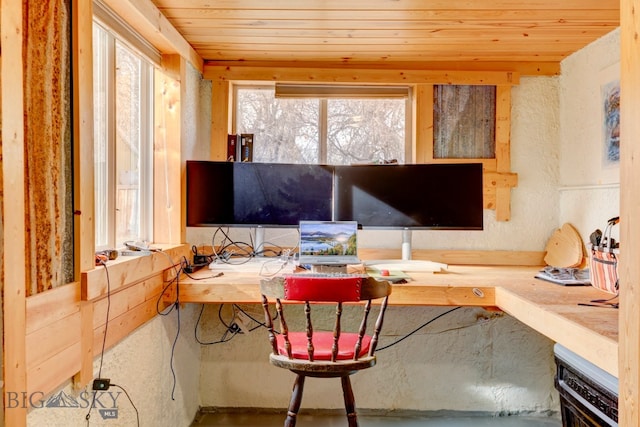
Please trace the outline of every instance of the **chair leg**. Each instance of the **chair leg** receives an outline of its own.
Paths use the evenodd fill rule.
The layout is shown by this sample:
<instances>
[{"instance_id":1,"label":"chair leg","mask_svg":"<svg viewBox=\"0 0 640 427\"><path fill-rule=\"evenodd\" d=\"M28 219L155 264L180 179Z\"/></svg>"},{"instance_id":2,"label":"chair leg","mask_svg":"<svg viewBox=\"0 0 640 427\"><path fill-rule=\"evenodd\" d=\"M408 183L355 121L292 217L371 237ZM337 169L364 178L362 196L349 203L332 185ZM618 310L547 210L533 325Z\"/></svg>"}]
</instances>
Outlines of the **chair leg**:
<instances>
[{"instance_id":1,"label":"chair leg","mask_svg":"<svg viewBox=\"0 0 640 427\"><path fill-rule=\"evenodd\" d=\"M349 374L341 377L344 399L346 412L348 420L348 427L358 427L357 414L355 408L355 400L351 384Z\"/></svg>"},{"instance_id":2,"label":"chair leg","mask_svg":"<svg viewBox=\"0 0 640 427\"><path fill-rule=\"evenodd\" d=\"M284 424L284 427L295 427L297 419L297 415L301 405L302 396L304 387L305 377L304 375L297 374L296 377L293 388L290 403L288 408L287 417Z\"/></svg>"}]
</instances>

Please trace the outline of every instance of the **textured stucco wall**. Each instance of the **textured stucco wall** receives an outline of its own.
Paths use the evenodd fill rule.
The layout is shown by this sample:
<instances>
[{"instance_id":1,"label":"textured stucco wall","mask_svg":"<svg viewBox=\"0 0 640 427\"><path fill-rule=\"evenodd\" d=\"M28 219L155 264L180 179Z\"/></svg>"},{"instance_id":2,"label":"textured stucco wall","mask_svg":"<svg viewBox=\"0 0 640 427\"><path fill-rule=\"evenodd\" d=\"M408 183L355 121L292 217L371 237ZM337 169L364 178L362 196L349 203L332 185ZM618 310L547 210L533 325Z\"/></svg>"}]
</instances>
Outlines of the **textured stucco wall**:
<instances>
[{"instance_id":1,"label":"textured stucco wall","mask_svg":"<svg viewBox=\"0 0 640 427\"><path fill-rule=\"evenodd\" d=\"M560 223L570 222L578 229L584 241L588 242L588 235L597 228L603 229L607 219L619 215L620 176L619 163L609 163L604 160L604 153L601 85L607 83L619 67L620 59L620 30L615 30L583 49L577 52L562 62L560 115L563 126L561 132L560 171Z\"/></svg>"},{"instance_id":2,"label":"textured stucco wall","mask_svg":"<svg viewBox=\"0 0 640 427\"><path fill-rule=\"evenodd\" d=\"M553 389L552 342L508 316L490 313L478 308L464 308L443 317L402 342L379 352L377 366L354 375L352 379L358 407L389 410L444 411L463 411L495 414L557 411L557 396ZM204 346L202 351L201 398L202 406L235 407L263 407L286 408L294 378L290 372L271 366L268 361L269 346L265 329L259 329L250 333L237 336L227 343ZM450 308L446 307L390 307L387 314L380 349ZM340 380L309 379L305 385L303 408L343 408ZM218 306L206 306L200 336L211 341L218 340L224 331L217 317ZM345 324L357 324L360 308L346 307L344 317ZM258 318L261 308L257 305L243 307ZM331 313L325 312L326 319L332 318ZM225 307L222 313L230 314Z\"/></svg>"},{"instance_id":3,"label":"textured stucco wall","mask_svg":"<svg viewBox=\"0 0 640 427\"><path fill-rule=\"evenodd\" d=\"M200 350L192 338L196 308L192 306L185 306L180 314L181 322L181 331L176 347L173 365L176 375L175 393L171 397L174 386L170 363L173 343L177 333L177 318L176 311L165 317L156 317L139 328L113 348L105 352L101 376L126 389L139 412L141 426L189 426L199 406L199 368ZM42 407L30 410L27 426L67 427L88 425L85 419L88 411L86 393L90 391L90 384L83 395L69 384L52 395L63 392L79 403L79 408ZM90 426L136 426L136 414L125 394L118 395L119 389L111 387L109 391L115 396L115 405L108 395L103 395L91 413ZM118 411L117 419L103 420L98 410L102 408L110 409L115 406ZM94 374L98 373L100 357L94 361Z\"/></svg>"},{"instance_id":4,"label":"textured stucco wall","mask_svg":"<svg viewBox=\"0 0 640 427\"><path fill-rule=\"evenodd\" d=\"M211 114L211 81L203 79L196 69L191 64L187 64L187 70L186 93L188 94L187 99L182 102L183 113L188 119L186 125L181 128L182 135L181 148L184 160L204 159L209 159L210 144ZM198 123L195 126L191 123Z\"/></svg>"}]
</instances>

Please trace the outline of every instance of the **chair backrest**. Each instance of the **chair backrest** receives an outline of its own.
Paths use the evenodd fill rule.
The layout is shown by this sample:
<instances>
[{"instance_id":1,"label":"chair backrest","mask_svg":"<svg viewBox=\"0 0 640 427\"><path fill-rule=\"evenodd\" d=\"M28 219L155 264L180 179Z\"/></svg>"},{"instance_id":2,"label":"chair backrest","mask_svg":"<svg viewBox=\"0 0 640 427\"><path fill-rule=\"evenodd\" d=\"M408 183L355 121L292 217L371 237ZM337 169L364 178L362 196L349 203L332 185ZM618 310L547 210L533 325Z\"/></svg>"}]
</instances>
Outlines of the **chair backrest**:
<instances>
[{"instance_id":1,"label":"chair backrest","mask_svg":"<svg viewBox=\"0 0 640 427\"><path fill-rule=\"evenodd\" d=\"M305 309L305 329L307 341L307 361L315 361L315 348L313 342L314 331L311 314L311 303L323 303L332 302L336 303L336 311L330 360L334 362L339 358L339 343L342 332L341 317L344 302L354 302L365 301L363 316L355 340L353 352L353 360L357 360L361 356L361 351L365 337L369 339L366 335L367 323L373 300L382 299L379 312L375 324L373 333L370 337L368 357L373 357L381 330L389 296L392 288L389 282L377 280L367 276L343 277L319 277L301 275L289 275L261 280L261 290L265 319L273 354L279 354L278 346L271 313L269 309L269 298L275 298L275 303L278 316L280 320L282 338L289 360L294 358L282 301L304 303Z\"/></svg>"}]
</instances>

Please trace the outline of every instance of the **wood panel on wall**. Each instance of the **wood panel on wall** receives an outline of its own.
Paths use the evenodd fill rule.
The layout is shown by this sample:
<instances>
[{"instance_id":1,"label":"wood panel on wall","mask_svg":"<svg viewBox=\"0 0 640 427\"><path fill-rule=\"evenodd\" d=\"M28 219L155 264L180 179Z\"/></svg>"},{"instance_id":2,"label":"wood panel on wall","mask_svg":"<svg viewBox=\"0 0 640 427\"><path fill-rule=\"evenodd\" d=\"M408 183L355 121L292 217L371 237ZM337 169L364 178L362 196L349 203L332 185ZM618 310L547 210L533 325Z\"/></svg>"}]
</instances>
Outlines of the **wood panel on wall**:
<instances>
[{"instance_id":1,"label":"wood panel on wall","mask_svg":"<svg viewBox=\"0 0 640 427\"><path fill-rule=\"evenodd\" d=\"M162 69L156 69L154 77L154 96L155 100L154 113L154 173L153 234L155 242L172 243L178 243L186 241L186 228L182 225L186 223L186 207L176 195L182 194L181 166L183 162L180 147L184 123L182 103L186 96L185 86L187 62L178 55L162 55Z\"/></svg>"},{"instance_id":2,"label":"wood panel on wall","mask_svg":"<svg viewBox=\"0 0 640 427\"><path fill-rule=\"evenodd\" d=\"M1 0L0 26L2 45L1 91L2 95L2 166L3 200L11 200L11 206L3 202L3 264L13 266L4 270L3 317L5 333L3 343L3 404L7 406L7 391L26 391L25 340L26 322L25 315L26 285L25 225L24 141L23 88L23 9L22 0ZM26 424L25 420L27 409L21 407L5 411L4 418L6 425L19 427Z\"/></svg>"},{"instance_id":3,"label":"wood panel on wall","mask_svg":"<svg viewBox=\"0 0 640 427\"><path fill-rule=\"evenodd\" d=\"M3 312L2 308L3 304L2 296L4 288L4 262L0 262L0 337L4 336L3 321ZM4 224L3 215L0 213L0 259L4 259L4 235L3 228ZM2 361L4 360L3 355L3 346L0 344L0 393L4 391L2 386L3 382L3 370ZM3 185L3 173L0 173L0 212L3 212L4 208ZM0 131L0 172L3 168L2 161L2 135ZM3 426L4 414L4 405L0 405L0 426ZM2 129L2 106L1 97L2 93L0 89L0 129ZM2 78L0 72L0 88ZM1 55L0 57L0 65L1 63Z\"/></svg>"},{"instance_id":4,"label":"wood panel on wall","mask_svg":"<svg viewBox=\"0 0 640 427\"><path fill-rule=\"evenodd\" d=\"M621 294L620 299L619 328L619 425L627 427L638 427L640 423L640 285L640 231L640 169L637 164L637 160L640 156L640 44L638 37L640 30L640 0L622 0L620 4L621 10L621 26L620 135L620 261L619 265Z\"/></svg>"}]
</instances>

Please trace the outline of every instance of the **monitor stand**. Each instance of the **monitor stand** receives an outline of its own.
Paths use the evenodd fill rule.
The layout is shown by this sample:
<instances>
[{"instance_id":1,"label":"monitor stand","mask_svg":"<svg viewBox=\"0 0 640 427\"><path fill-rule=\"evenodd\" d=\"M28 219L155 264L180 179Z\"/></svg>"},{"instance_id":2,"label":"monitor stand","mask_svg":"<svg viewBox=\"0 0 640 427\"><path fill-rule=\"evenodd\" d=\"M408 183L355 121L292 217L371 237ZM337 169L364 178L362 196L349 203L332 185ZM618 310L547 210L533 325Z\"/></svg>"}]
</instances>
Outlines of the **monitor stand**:
<instances>
[{"instance_id":1,"label":"monitor stand","mask_svg":"<svg viewBox=\"0 0 640 427\"><path fill-rule=\"evenodd\" d=\"M402 260L411 260L412 256L411 251L412 253L412 230L406 228L402 230L402 244L401 248L402 256Z\"/></svg>"},{"instance_id":2,"label":"monitor stand","mask_svg":"<svg viewBox=\"0 0 640 427\"><path fill-rule=\"evenodd\" d=\"M255 256L264 256L265 247L264 246L265 242L264 237L265 239L265 228L258 226L255 230L254 248L253 249Z\"/></svg>"}]
</instances>

